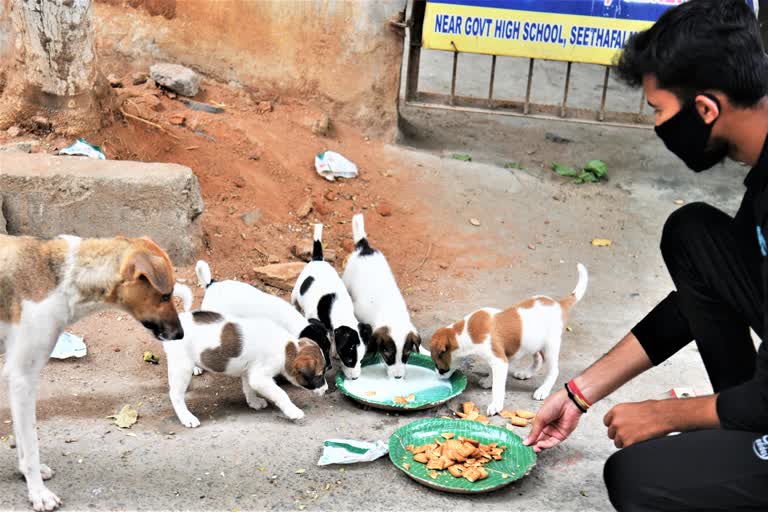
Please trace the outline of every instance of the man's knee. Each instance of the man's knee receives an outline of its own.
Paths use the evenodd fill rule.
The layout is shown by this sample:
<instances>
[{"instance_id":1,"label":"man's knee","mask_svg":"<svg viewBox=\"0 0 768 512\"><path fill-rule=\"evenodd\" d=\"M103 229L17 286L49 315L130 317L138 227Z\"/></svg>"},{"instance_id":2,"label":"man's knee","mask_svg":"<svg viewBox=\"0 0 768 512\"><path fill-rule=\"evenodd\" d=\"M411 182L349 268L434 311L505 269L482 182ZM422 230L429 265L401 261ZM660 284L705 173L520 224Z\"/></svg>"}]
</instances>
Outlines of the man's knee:
<instances>
[{"instance_id":1,"label":"man's knee","mask_svg":"<svg viewBox=\"0 0 768 512\"><path fill-rule=\"evenodd\" d=\"M620 512L642 510L643 497L641 493L644 487L636 477L638 470L638 461L634 459L630 450L623 449L610 456L604 467L604 480L610 501L614 508Z\"/></svg>"},{"instance_id":2,"label":"man's knee","mask_svg":"<svg viewBox=\"0 0 768 512\"><path fill-rule=\"evenodd\" d=\"M668 218L664 226L661 239L661 250L665 260L669 262L670 258L674 258L682 252L686 252L691 249L696 249L696 245L701 244L703 240L707 240L718 236L718 233L728 233L733 218L709 204L699 202L686 205L673 212Z\"/></svg>"}]
</instances>

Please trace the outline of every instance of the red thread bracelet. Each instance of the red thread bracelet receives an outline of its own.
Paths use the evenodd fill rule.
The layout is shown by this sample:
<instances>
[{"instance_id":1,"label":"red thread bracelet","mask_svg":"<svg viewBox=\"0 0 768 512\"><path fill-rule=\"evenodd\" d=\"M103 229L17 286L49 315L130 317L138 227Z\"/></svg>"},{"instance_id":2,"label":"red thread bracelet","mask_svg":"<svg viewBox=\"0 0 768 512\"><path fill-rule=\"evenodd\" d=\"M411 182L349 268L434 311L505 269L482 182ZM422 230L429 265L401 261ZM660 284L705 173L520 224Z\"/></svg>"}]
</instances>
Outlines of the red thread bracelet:
<instances>
[{"instance_id":1,"label":"red thread bracelet","mask_svg":"<svg viewBox=\"0 0 768 512\"><path fill-rule=\"evenodd\" d=\"M572 392L589 407L593 405L589 400L587 400L581 391L575 383L574 379L572 379L567 383Z\"/></svg>"}]
</instances>

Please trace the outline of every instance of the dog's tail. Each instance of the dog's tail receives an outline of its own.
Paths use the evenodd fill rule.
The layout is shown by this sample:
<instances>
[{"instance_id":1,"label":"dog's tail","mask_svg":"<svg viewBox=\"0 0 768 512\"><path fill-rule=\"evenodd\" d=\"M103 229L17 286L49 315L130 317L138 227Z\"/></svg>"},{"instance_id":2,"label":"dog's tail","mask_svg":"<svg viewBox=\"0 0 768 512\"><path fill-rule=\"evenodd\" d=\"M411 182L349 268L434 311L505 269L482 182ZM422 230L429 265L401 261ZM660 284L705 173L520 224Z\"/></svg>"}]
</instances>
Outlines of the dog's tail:
<instances>
[{"instance_id":1,"label":"dog's tail","mask_svg":"<svg viewBox=\"0 0 768 512\"><path fill-rule=\"evenodd\" d=\"M183 307L185 312L189 312L191 310L193 302L193 295L190 288L183 284L175 283L173 291L173 296L178 298L182 300Z\"/></svg>"},{"instance_id":2,"label":"dog's tail","mask_svg":"<svg viewBox=\"0 0 768 512\"><path fill-rule=\"evenodd\" d=\"M203 260L199 260L196 265L195 269L198 280L199 287L205 288L209 287L213 282L211 270L208 264Z\"/></svg>"},{"instance_id":3,"label":"dog's tail","mask_svg":"<svg viewBox=\"0 0 768 512\"><path fill-rule=\"evenodd\" d=\"M579 277L576 287L570 295L560 300L561 305L565 309L569 309L571 308L582 299L586 291L588 283L588 273L586 267L578 262L577 266Z\"/></svg>"},{"instance_id":4,"label":"dog's tail","mask_svg":"<svg viewBox=\"0 0 768 512\"><path fill-rule=\"evenodd\" d=\"M352 219L353 240L355 244L357 244L368 237L365 231L364 217L362 213L357 213L359 214L354 215Z\"/></svg>"},{"instance_id":5,"label":"dog's tail","mask_svg":"<svg viewBox=\"0 0 768 512\"><path fill-rule=\"evenodd\" d=\"M322 237L323 225L320 223L316 223L314 227L313 247L312 258L313 261L324 261L322 241Z\"/></svg>"}]
</instances>

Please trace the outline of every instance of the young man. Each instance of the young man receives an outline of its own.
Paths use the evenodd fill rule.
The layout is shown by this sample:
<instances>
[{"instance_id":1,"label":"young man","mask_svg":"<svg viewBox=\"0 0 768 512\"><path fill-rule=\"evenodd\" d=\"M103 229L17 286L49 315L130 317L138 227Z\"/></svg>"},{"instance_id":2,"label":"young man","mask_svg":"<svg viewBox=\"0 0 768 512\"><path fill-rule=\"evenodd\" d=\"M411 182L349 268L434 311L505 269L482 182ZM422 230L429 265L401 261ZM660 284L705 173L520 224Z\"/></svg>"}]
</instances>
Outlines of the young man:
<instances>
[{"instance_id":1,"label":"young man","mask_svg":"<svg viewBox=\"0 0 768 512\"><path fill-rule=\"evenodd\" d=\"M768 64L755 15L745 0L692 0L666 12L652 28L631 38L618 63L619 75L630 84L642 86L655 113L657 133L667 147L696 172L707 170L727 157L753 166L745 181L746 191L741 207L734 218L706 204L690 204L673 213L664 226L660 249L677 290L668 295L612 350L544 403L525 442L537 451L558 445L572 433L584 411L637 375L661 363L690 342L696 342L715 394L698 398L621 404L611 409L603 419L611 439L620 450L608 459L603 473L612 504L621 511L657 510L768 510L768 347L764 342L756 352L749 331L751 327L763 339L768 325L768 303L765 292L768 281L768 114Z\"/></svg>"}]
</instances>

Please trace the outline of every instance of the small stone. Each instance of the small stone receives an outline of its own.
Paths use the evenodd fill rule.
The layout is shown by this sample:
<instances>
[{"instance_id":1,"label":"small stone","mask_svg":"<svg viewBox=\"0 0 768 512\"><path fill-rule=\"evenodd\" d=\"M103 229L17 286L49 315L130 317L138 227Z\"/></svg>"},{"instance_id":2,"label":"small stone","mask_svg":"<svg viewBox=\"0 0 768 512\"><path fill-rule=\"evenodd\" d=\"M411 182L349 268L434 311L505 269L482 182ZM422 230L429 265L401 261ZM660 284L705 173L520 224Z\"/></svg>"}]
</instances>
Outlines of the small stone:
<instances>
[{"instance_id":1,"label":"small stone","mask_svg":"<svg viewBox=\"0 0 768 512\"><path fill-rule=\"evenodd\" d=\"M121 352L121 348L119 347L115 347L114 346L113 351L117 353Z\"/></svg>"},{"instance_id":2,"label":"small stone","mask_svg":"<svg viewBox=\"0 0 768 512\"><path fill-rule=\"evenodd\" d=\"M330 213L330 209L321 198L316 198L312 200L312 205L315 212L320 215L326 215Z\"/></svg>"},{"instance_id":3,"label":"small stone","mask_svg":"<svg viewBox=\"0 0 768 512\"><path fill-rule=\"evenodd\" d=\"M271 264L276 264L280 262L280 257L279 257L275 255L269 255L268 258L268 262Z\"/></svg>"},{"instance_id":4,"label":"small stone","mask_svg":"<svg viewBox=\"0 0 768 512\"><path fill-rule=\"evenodd\" d=\"M173 125L181 126L185 124L186 118L184 115L178 114L174 114L174 115L170 117L169 122Z\"/></svg>"},{"instance_id":5,"label":"small stone","mask_svg":"<svg viewBox=\"0 0 768 512\"><path fill-rule=\"evenodd\" d=\"M257 153L253 153L255 154L252 154L248 157L250 161L251 160L256 161L260 160L260 155Z\"/></svg>"},{"instance_id":6,"label":"small stone","mask_svg":"<svg viewBox=\"0 0 768 512\"><path fill-rule=\"evenodd\" d=\"M233 184L238 188L244 188L246 184L245 180L242 176L238 176L233 179Z\"/></svg>"},{"instance_id":7,"label":"small stone","mask_svg":"<svg viewBox=\"0 0 768 512\"><path fill-rule=\"evenodd\" d=\"M150 69L150 77L158 84L172 91L184 96L192 97L196 95L199 91L201 80L200 76L191 69L181 65L169 63L154 64Z\"/></svg>"},{"instance_id":8,"label":"small stone","mask_svg":"<svg viewBox=\"0 0 768 512\"><path fill-rule=\"evenodd\" d=\"M140 85L145 83L148 79L148 74L145 72L135 72L131 74L131 80L133 85Z\"/></svg>"},{"instance_id":9,"label":"small stone","mask_svg":"<svg viewBox=\"0 0 768 512\"><path fill-rule=\"evenodd\" d=\"M390 204L386 202L380 202L376 208L377 213L383 217L388 217L392 215L393 214L393 210Z\"/></svg>"},{"instance_id":10,"label":"small stone","mask_svg":"<svg viewBox=\"0 0 768 512\"><path fill-rule=\"evenodd\" d=\"M440 262L439 267L444 270L449 268L449 265L445 263L441 263Z\"/></svg>"},{"instance_id":11,"label":"small stone","mask_svg":"<svg viewBox=\"0 0 768 512\"><path fill-rule=\"evenodd\" d=\"M296 214L300 219L306 218L312 211L313 207L311 199L308 199L297 209Z\"/></svg>"},{"instance_id":12,"label":"small stone","mask_svg":"<svg viewBox=\"0 0 768 512\"><path fill-rule=\"evenodd\" d=\"M21 129L17 126L11 126L7 131L6 133L11 137L16 137L21 133Z\"/></svg>"},{"instance_id":13,"label":"small stone","mask_svg":"<svg viewBox=\"0 0 768 512\"><path fill-rule=\"evenodd\" d=\"M572 142L570 139L561 136L555 133L551 132L546 132L545 135L545 139L552 142L560 144L566 144Z\"/></svg>"},{"instance_id":14,"label":"small stone","mask_svg":"<svg viewBox=\"0 0 768 512\"><path fill-rule=\"evenodd\" d=\"M674 202L677 205L682 205L686 202L684 201L685 200L679 199Z\"/></svg>"},{"instance_id":15,"label":"small stone","mask_svg":"<svg viewBox=\"0 0 768 512\"><path fill-rule=\"evenodd\" d=\"M349 253L353 252L354 248L354 243L353 241L349 239L344 239L341 244L343 249L347 252Z\"/></svg>"},{"instance_id":16,"label":"small stone","mask_svg":"<svg viewBox=\"0 0 768 512\"><path fill-rule=\"evenodd\" d=\"M533 250L537 249L536 248L536 245L534 244L528 244L528 249Z\"/></svg>"},{"instance_id":17,"label":"small stone","mask_svg":"<svg viewBox=\"0 0 768 512\"><path fill-rule=\"evenodd\" d=\"M260 101L257 106L257 111L261 114L268 113L266 112L271 112L273 109L272 103L268 101Z\"/></svg>"},{"instance_id":18,"label":"small stone","mask_svg":"<svg viewBox=\"0 0 768 512\"><path fill-rule=\"evenodd\" d=\"M292 291L294 285L305 266L305 262L292 262L286 263L271 264L253 269L255 278L265 284L275 287L284 291Z\"/></svg>"},{"instance_id":19,"label":"small stone","mask_svg":"<svg viewBox=\"0 0 768 512\"><path fill-rule=\"evenodd\" d=\"M304 240L294 245L291 250L292 254L297 258L308 263L311 259L313 250L313 241L309 240ZM336 250L324 248L323 252L324 260L333 263L336 259Z\"/></svg>"},{"instance_id":20,"label":"small stone","mask_svg":"<svg viewBox=\"0 0 768 512\"><path fill-rule=\"evenodd\" d=\"M122 82L117 76L113 74L108 74L107 79L111 87L115 88L119 88L123 87L123 83Z\"/></svg>"},{"instance_id":21,"label":"small stone","mask_svg":"<svg viewBox=\"0 0 768 512\"><path fill-rule=\"evenodd\" d=\"M481 224L480 220L479 220L475 218L470 218L469 221L470 224L477 227L478 226L482 225Z\"/></svg>"},{"instance_id":22,"label":"small stone","mask_svg":"<svg viewBox=\"0 0 768 512\"><path fill-rule=\"evenodd\" d=\"M337 198L336 194L332 191L327 191L324 196L326 200L331 201L335 201Z\"/></svg>"},{"instance_id":23,"label":"small stone","mask_svg":"<svg viewBox=\"0 0 768 512\"><path fill-rule=\"evenodd\" d=\"M331 126L331 122L330 118L327 114L323 114L320 118L314 121L312 125L312 132L317 135L322 136L328 135Z\"/></svg>"},{"instance_id":24,"label":"small stone","mask_svg":"<svg viewBox=\"0 0 768 512\"><path fill-rule=\"evenodd\" d=\"M9 152L32 153L33 150L39 147L39 142L35 141L22 141L1 145L0 146L0 152Z\"/></svg>"},{"instance_id":25,"label":"small stone","mask_svg":"<svg viewBox=\"0 0 768 512\"><path fill-rule=\"evenodd\" d=\"M262 215L261 209L258 209L253 211L245 213L240 217L247 226L252 226L257 223L260 219Z\"/></svg>"}]
</instances>

